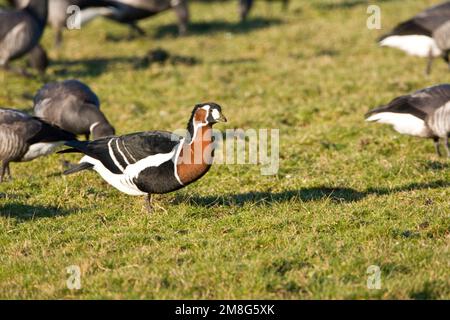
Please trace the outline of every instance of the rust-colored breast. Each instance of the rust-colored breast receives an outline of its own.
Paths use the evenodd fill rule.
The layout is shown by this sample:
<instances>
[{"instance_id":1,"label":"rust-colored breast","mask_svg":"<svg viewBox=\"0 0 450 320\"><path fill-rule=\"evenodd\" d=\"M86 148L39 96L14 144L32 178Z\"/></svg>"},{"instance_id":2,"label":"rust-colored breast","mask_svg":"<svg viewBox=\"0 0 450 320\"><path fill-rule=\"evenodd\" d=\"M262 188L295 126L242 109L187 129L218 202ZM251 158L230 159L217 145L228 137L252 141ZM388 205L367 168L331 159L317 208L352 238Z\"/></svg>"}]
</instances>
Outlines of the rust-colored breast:
<instances>
[{"instance_id":1,"label":"rust-colored breast","mask_svg":"<svg viewBox=\"0 0 450 320\"><path fill-rule=\"evenodd\" d=\"M184 145L177 162L177 170L178 176L183 184L186 185L195 181L202 177L209 169L211 165L213 156L212 151L213 144L212 137L212 127L209 125L204 127L199 128L195 138L191 144Z\"/></svg>"}]
</instances>

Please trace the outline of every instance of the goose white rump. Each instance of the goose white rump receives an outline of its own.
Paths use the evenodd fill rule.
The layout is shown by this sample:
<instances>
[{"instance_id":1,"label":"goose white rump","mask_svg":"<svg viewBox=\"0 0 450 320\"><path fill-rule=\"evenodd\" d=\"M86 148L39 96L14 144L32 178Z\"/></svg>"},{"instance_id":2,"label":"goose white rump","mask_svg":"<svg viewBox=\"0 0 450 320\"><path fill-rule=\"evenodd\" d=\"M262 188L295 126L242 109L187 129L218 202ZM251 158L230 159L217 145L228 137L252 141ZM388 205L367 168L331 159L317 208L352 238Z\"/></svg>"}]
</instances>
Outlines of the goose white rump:
<instances>
[{"instance_id":1,"label":"goose white rump","mask_svg":"<svg viewBox=\"0 0 450 320\"><path fill-rule=\"evenodd\" d=\"M380 46L384 46L396 48L401 50L413 56L423 57L424 58L432 56L433 57L438 57L442 55L442 51L438 47L434 39L430 37L423 35L409 35L401 36L396 35L387 37L380 42Z\"/></svg>"}]
</instances>

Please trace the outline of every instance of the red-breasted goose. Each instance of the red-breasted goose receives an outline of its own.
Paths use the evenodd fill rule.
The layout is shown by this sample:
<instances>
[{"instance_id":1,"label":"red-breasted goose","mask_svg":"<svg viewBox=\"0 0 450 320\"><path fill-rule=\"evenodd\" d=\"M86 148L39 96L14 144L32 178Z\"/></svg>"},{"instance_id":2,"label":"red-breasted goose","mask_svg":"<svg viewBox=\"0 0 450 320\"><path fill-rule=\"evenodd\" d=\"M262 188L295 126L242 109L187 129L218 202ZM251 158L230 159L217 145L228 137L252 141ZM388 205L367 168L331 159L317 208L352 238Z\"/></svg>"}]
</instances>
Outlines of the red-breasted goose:
<instances>
[{"instance_id":1,"label":"red-breasted goose","mask_svg":"<svg viewBox=\"0 0 450 320\"><path fill-rule=\"evenodd\" d=\"M48 5L47 0L30 0L28 4L25 8L18 10L4 10L0 11L0 67L25 74L25 70L14 69L7 64L13 60L21 57L29 52L38 44L44 29L47 17L47 9Z\"/></svg>"},{"instance_id":2,"label":"red-breasted goose","mask_svg":"<svg viewBox=\"0 0 450 320\"><path fill-rule=\"evenodd\" d=\"M85 84L77 80L68 80L60 82L54 82L45 84L37 93L34 99L34 115L46 121L63 129L78 135L84 135L88 141L91 134L94 139L102 137L114 135L115 131L104 115L100 110L100 103L96 94Z\"/></svg>"},{"instance_id":3,"label":"red-breasted goose","mask_svg":"<svg viewBox=\"0 0 450 320\"><path fill-rule=\"evenodd\" d=\"M222 114L221 107L215 103L205 103L196 105L188 123L188 136L184 138L166 131L152 131L129 134L124 136L110 137L88 142L72 141L65 143L74 149L59 151L63 153L78 152L85 154L77 167L67 170L66 174L92 168L100 174L104 180L119 190L127 194L136 196L147 195L148 210L151 211L151 195L168 193L179 189L197 180L207 173L211 165L213 157L213 152L204 152L212 149L213 143L212 127L215 123L226 120Z\"/></svg>"},{"instance_id":4,"label":"red-breasted goose","mask_svg":"<svg viewBox=\"0 0 450 320\"><path fill-rule=\"evenodd\" d=\"M397 48L405 52L410 55L422 57L429 59L425 73L430 74L433 59L437 57L442 57L449 64L450 40L450 0L441 4L432 7L418 14L412 18L396 26L390 33L385 35L380 38L379 42L381 46L385 46Z\"/></svg>"},{"instance_id":5,"label":"red-breasted goose","mask_svg":"<svg viewBox=\"0 0 450 320\"><path fill-rule=\"evenodd\" d=\"M0 182L4 181L3 180L6 173L11 177L9 165L10 162L16 162L29 161L41 156L46 155L54 151L55 148L61 145L66 141L75 139L74 135L51 125L39 119L17 110L0 108L0 158L2 165L0 175Z\"/></svg>"},{"instance_id":6,"label":"red-breasted goose","mask_svg":"<svg viewBox=\"0 0 450 320\"><path fill-rule=\"evenodd\" d=\"M434 139L436 151L440 157L439 139L443 139L445 148L447 152L448 157L450 157L449 141L450 131L450 84L441 84L414 92L414 93L398 97L391 101L388 105L377 108L370 111L366 115L366 121L383 123L392 125L397 132L414 136Z\"/></svg>"}]
</instances>

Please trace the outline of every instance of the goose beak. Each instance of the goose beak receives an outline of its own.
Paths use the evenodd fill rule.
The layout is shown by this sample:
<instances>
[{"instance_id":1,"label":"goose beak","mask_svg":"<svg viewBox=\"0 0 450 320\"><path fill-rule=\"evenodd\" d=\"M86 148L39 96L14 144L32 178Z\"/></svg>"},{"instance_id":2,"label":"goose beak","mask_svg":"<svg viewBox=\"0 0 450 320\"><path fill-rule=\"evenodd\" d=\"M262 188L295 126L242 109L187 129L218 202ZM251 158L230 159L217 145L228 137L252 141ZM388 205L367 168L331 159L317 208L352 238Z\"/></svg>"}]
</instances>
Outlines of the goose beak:
<instances>
[{"instance_id":1,"label":"goose beak","mask_svg":"<svg viewBox=\"0 0 450 320\"><path fill-rule=\"evenodd\" d=\"M227 122L227 119L222 113L219 118L216 120L219 122Z\"/></svg>"}]
</instances>

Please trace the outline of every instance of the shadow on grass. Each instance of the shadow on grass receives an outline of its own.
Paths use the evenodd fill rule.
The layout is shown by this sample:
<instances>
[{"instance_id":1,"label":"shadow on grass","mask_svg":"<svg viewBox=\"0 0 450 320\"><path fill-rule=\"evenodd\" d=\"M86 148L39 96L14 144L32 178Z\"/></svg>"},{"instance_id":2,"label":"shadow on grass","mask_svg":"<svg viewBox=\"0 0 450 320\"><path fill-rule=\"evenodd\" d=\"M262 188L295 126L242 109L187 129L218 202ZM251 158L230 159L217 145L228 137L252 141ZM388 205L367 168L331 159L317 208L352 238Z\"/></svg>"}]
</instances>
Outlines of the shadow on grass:
<instances>
[{"instance_id":1,"label":"shadow on grass","mask_svg":"<svg viewBox=\"0 0 450 320\"><path fill-rule=\"evenodd\" d=\"M268 206L276 203L299 200L306 202L328 199L336 203L349 202L356 202L361 200L368 196L373 195L380 196L393 194L408 191L428 189L436 189L450 186L450 182L440 180L429 183L414 183L403 186L390 189L386 188L370 188L365 191L360 191L350 188L345 188L315 187L296 190L289 190L277 193L265 192L251 192L236 194L227 194L219 196L208 196L204 197L195 195L194 196L182 195L175 196L174 204L186 203L199 206L204 206L209 207L218 205L227 206L241 206L250 203L255 204L259 204Z\"/></svg>"},{"instance_id":2,"label":"shadow on grass","mask_svg":"<svg viewBox=\"0 0 450 320\"><path fill-rule=\"evenodd\" d=\"M334 2L320 3L316 3L316 7L320 9L328 10L337 9L341 9L352 8L356 6L363 5L370 5L372 1L364 0L344 0L342 1ZM388 2L393 0L380 0L377 2Z\"/></svg>"},{"instance_id":3,"label":"shadow on grass","mask_svg":"<svg viewBox=\"0 0 450 320\"><path fill-rule=\"evenodd\" d=\"M49 217L64 216L70 214L75 211L71 209L63 209L51 206L30 205L14 202L12 203L0 204L0 216L14 218L18 220L23 221Z\"/></svg>"},{"instance_id":4,"label":"shadow on grass","mask_svg":"<svg viewBox=\"0 0 450 320\"><path fill-rule=\"evenodd\" d=\"M90 59L58 60L52 62L51 64L55 69L54 73L58 76L85 77L97 77L108 71L108 67L122 64L126 65L134 70L146 69L152 66L147 56L137 56L135 57L102 57ZM201 61L192 56L184 56L174 55L169 58L166 64L179 65L186 65L191 66L202 62Z\"/></svg>"},{"instance_id":5,"label":"shadow on grass","mask_svg":"<svg viewBox=\"0 0 450 320\"><path fill-rule=\"evenodd\" d=\"M242 34L269 27L275 25L280 25L283 21L279 19L256 17L255 18L249 19L244 22L213 21L205 22L194 22L189 24L188 35L203 35L223 32L227 32L237 34ZM178 37L178 27L174 24L165 25L159 26L155 32L155 38L174 37Z\"/></svg>"}]
</instances>

